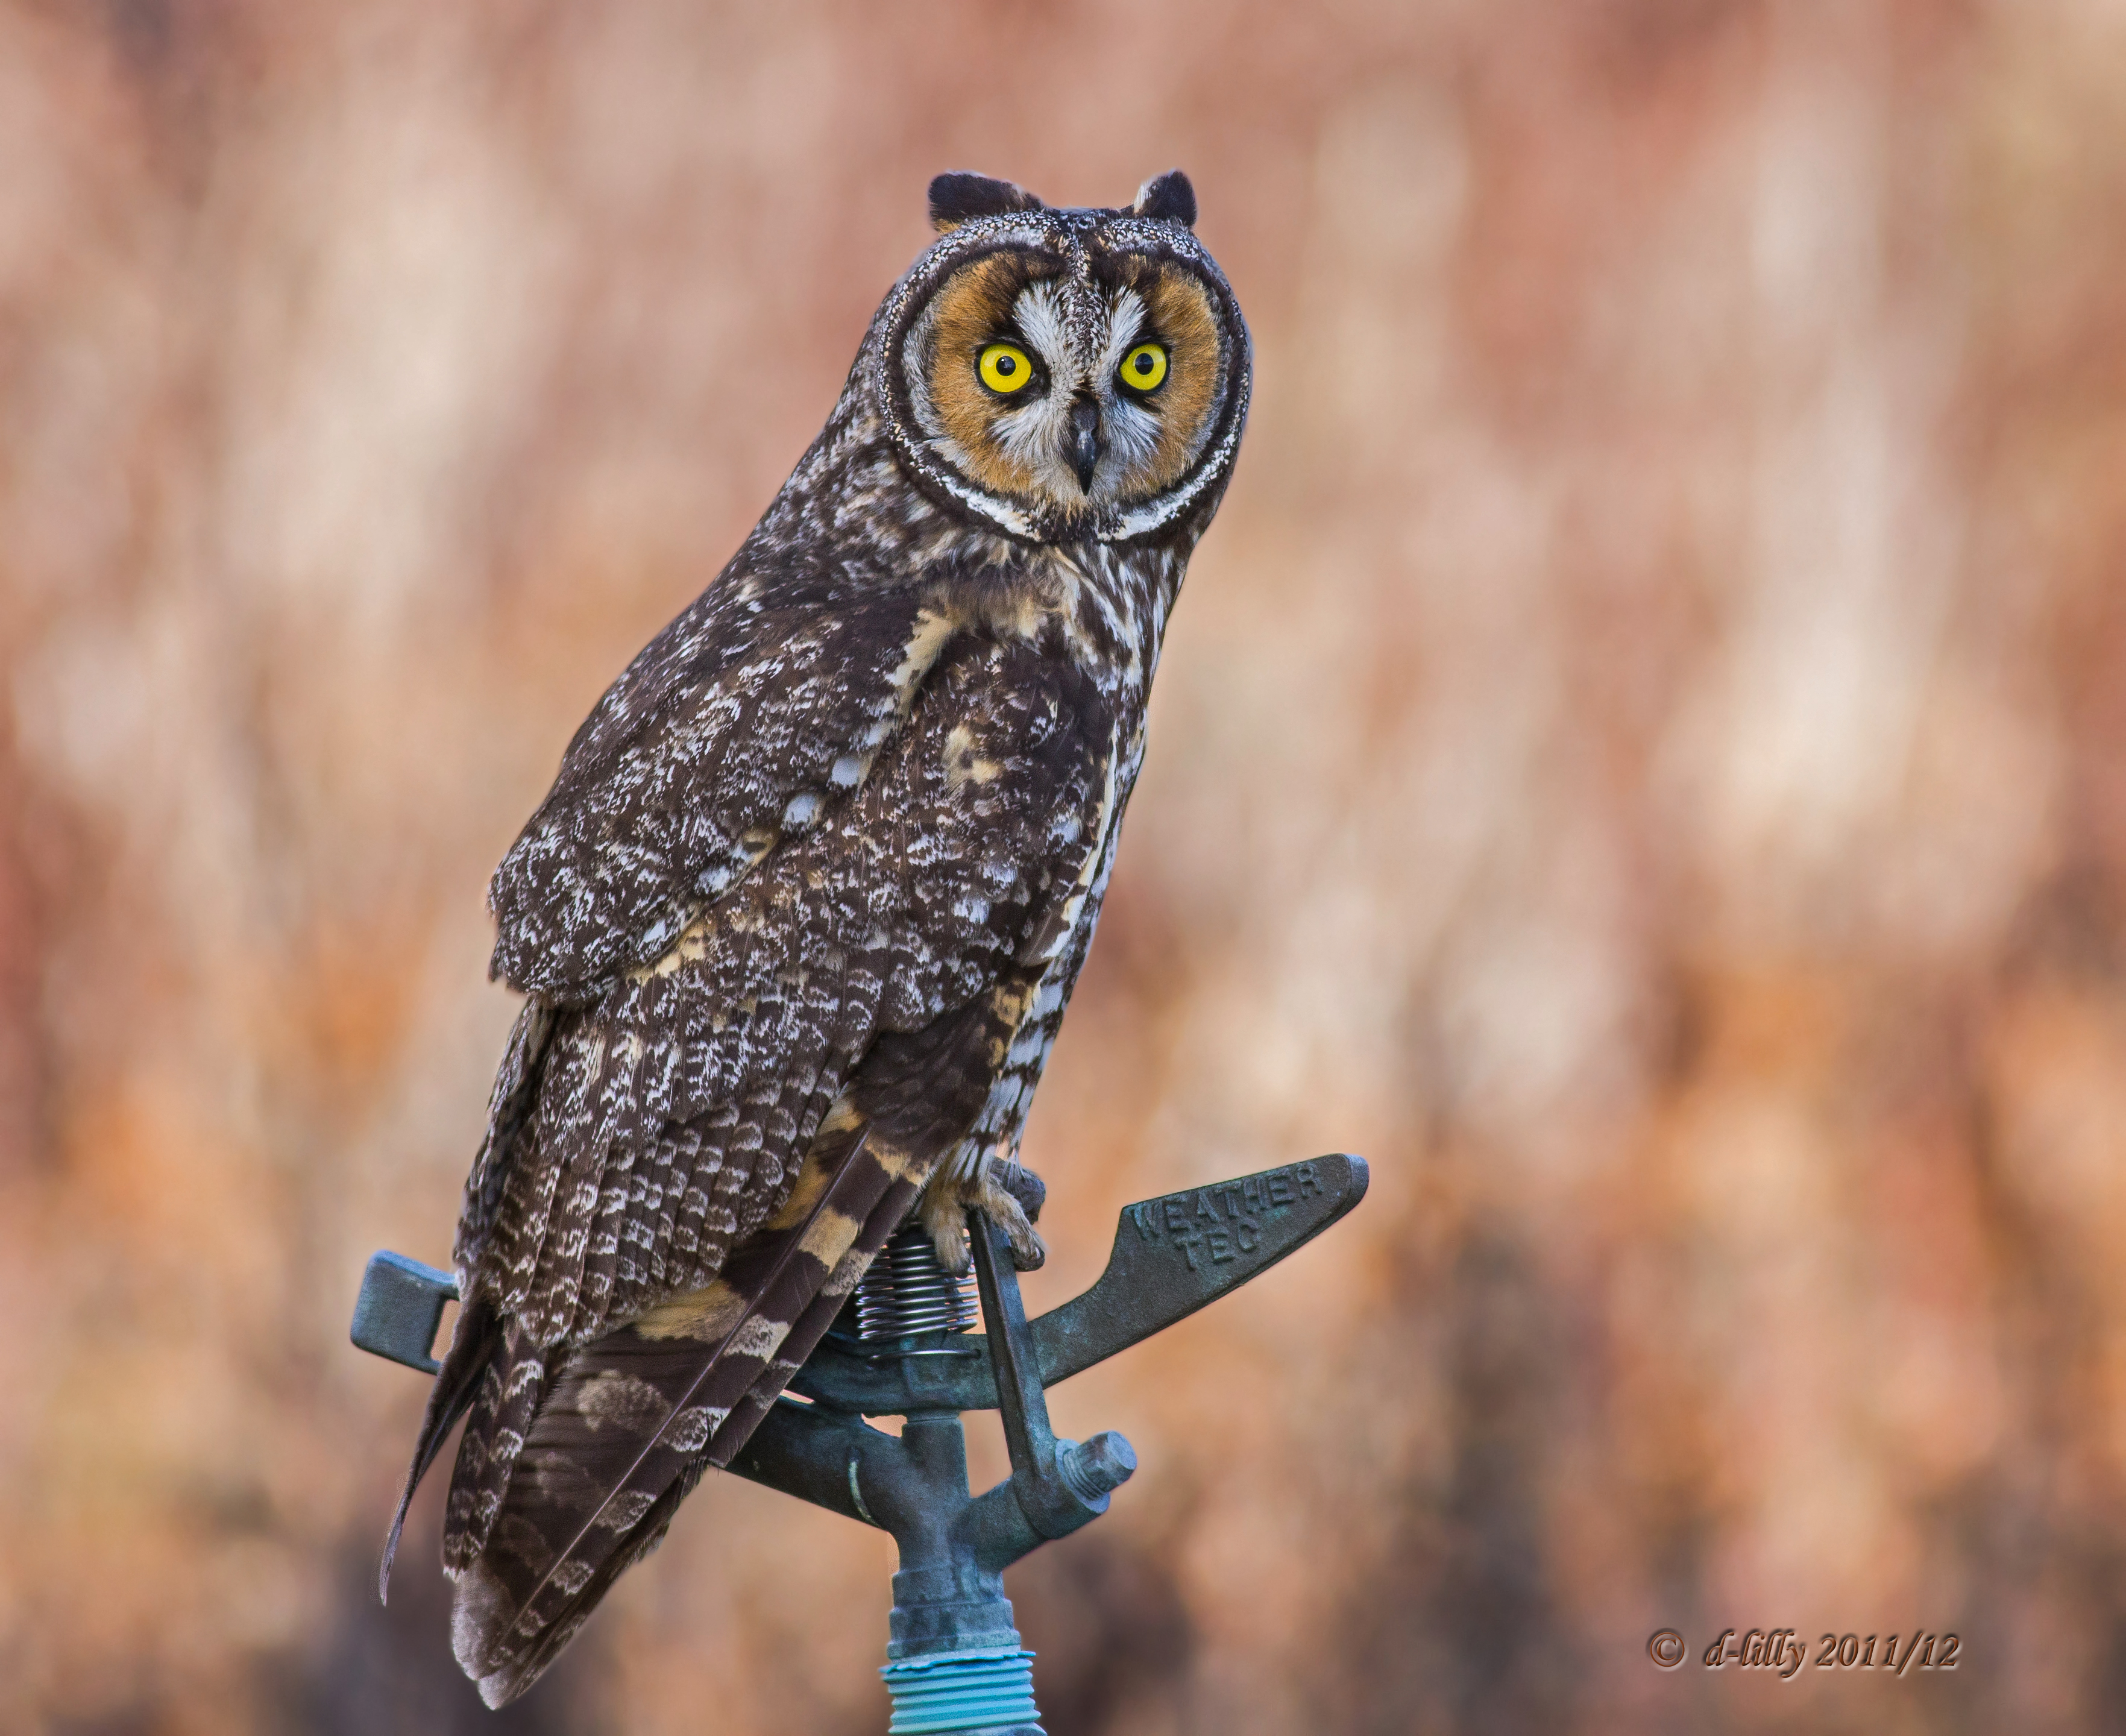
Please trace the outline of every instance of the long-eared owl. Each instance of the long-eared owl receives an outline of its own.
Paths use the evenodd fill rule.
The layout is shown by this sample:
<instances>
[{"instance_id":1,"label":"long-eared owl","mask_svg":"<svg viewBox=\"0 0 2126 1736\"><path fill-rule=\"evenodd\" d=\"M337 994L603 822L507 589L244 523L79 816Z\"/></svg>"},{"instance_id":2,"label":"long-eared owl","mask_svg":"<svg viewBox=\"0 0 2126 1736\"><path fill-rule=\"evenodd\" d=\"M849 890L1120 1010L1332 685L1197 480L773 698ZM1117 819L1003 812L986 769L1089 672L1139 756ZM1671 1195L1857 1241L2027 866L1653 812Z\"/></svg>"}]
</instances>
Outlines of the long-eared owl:
<instances>
[{"instance_id":1,"label":"long-eared owl","mask_svg":"<svg viewBox=\"0 0 2126 1736\"><path fill-rule=\"evenodd\" d=\"M1052 210L1010 182L952 173L930 187L936 239L885 298L827 423L728 567L624 670L569 744L555 783L494 877L494 973L524 996L466 1190L453 1256L465 1303L429 1403L404 1498L465 1415L444 1530L456 1657L492 1705L522 1692L573 1634L615 1578L657 1542L705 1469L730 1463L891 1232L915 1211L953 1267L965 1268L965 1208L978 1203L1004 1224L1022 1264L1038 1263L1040 1241L1001 1177L1088 948L1143 751L1147 692L1186 564L1231 475L1250 397L1250 339L1225 276L1193 234L1194 192L1179 171L1148 182L1128 208Z\"/></svg>"}]
</instances>

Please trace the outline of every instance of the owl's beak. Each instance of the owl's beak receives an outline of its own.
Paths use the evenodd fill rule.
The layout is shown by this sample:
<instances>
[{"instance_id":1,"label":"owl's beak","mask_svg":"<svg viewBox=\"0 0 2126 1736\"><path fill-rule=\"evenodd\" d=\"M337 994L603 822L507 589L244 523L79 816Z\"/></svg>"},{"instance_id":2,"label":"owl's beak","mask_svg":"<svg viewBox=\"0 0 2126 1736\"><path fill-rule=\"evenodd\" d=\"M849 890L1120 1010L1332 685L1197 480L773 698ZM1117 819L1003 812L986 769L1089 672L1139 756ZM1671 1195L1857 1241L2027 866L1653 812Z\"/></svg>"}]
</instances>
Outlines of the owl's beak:
<instances>
[{"instance_id":1,"label":"owl's beak","mask_svg":"<svg viewBox=\"0 0 2126 1736\"><path fill-rule=\"evenodd\" d=\"M1100 414L1097 402L1082 397L1073 404L1070 414L1070 460L1082 490L1089 495L1098 461L1104 449L1100 437Z\"/></svg>"}]
</instances>

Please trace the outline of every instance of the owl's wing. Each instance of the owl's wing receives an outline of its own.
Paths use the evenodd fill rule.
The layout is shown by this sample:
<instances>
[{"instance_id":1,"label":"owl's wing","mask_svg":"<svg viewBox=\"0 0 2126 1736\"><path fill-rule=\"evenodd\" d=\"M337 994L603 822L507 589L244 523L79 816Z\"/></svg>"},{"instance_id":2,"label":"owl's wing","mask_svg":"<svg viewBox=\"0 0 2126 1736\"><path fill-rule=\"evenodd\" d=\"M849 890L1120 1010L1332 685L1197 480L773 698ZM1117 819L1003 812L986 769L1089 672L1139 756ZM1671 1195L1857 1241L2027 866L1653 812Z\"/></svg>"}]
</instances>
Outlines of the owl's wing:
<instances>
[{"instance_id":1,"label":"owl's wing","mask_svg":"<svg viewBox=\"0 0 2126 1736\"><path fill-rule=\"evenodd\" d=\"M834 800L862 784L878 749L898 728L955 624L908 592L855 589L827 579L759 581L736 566L654 640L611 688L570 745L554 786L496 872L489 894L498 929L491 973L548 1004L577 1005L602 993L618 974L662 957L692 920L784 841L806 834Z\"/></svg>"},{"instance_id":2,"label":"owl's wing","mask_svg":"<svg viewBox=\"0 0 2126 1736\"><path fill-rule=\"evenodd\" d=\"M653 1542L705 1463L727 1463L930 1172L973 1123L1070 908L1085 896L1113 797L1114 725L1096 688L1070 666L965 637L947 650L867 778L696 915L661 956L621 976L598 1001L554 1013L528 1105L498 1084L497 1105L519 1120L477 1251L464 1367L455 1345L444 1374L474 1406L451 1496L446 1561L461 1578L461 1661L496 1694L521 1691L621 1569ZM506 1074L537 1036L522 1030Z\"/></svg>"},{"instance_id":3,"label":"owl's wing","mask_svg":"<svg viewBox=\"0 0 2126 1736\"><path fill-rule=\"evenodd\" d=\"M1053 888L1077 878L1099 830L1113 731L1098 691L1070 665L965 636L938 658L909 718L859 788L824 802L803 831L783 836L744 877L591 1003L556 1010L527 1101L498 1086L496 1119L520 1122L466 1215L494 1201L491 1226L459 1254L484 1289L541 1345L581 1338L716 1276L730 1247L762 1223L790 1182L815 1128L879 1034L917 1032L991 988L1059 901ZM756 727L788 737L811 726L756 717Z\"/></svg>"}]
</instances>

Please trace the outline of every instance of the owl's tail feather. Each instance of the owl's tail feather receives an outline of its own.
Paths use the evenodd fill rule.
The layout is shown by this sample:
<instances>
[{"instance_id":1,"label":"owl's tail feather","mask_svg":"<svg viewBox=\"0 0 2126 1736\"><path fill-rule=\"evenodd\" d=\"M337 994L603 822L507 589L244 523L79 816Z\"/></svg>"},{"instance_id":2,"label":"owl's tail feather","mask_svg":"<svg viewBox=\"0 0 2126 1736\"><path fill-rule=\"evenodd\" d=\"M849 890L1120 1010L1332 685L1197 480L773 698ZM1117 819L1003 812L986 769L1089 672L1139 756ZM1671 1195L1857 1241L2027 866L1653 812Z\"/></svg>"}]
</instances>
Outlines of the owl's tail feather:
<instances>
[{"instance_id":1,"label":"owl's tail feather","mask_svg":"<svg viewBox=\"0 0 2126 1736\"><path fill-rule=\"evenodd\" d=\"M503 1322L498 1313L486 1296L476 1294L459 1313L450 1348L434 1379L415 1450L383 1549L378 1582L380 1602L388 1601L389 1580L412 1498L453 1426L474 1403L482 1381L503 1343Z\"/></svg>"},{"instance_id":2,"label":"owl's tail feather","mask_svg":"<svg viewBox=\"0 0 2126 1736\"><path fill-rule=\"evenodd\" d=\"M789 1199L763 1229L732 1252L721 1275L705 1289L669 1301L626 1327L565 1353L544 1392L479 1554L457 1571L452 1645L489 1705L499 1706L527 1690L574 1634L620 1573L659 1543L678 1505L708 1467L728 1464L815 1346L873 1256L909 1212L931 1165L894 1150L845 1107L829 1115L813 1143Z\"/></svg>"}]
</instances>

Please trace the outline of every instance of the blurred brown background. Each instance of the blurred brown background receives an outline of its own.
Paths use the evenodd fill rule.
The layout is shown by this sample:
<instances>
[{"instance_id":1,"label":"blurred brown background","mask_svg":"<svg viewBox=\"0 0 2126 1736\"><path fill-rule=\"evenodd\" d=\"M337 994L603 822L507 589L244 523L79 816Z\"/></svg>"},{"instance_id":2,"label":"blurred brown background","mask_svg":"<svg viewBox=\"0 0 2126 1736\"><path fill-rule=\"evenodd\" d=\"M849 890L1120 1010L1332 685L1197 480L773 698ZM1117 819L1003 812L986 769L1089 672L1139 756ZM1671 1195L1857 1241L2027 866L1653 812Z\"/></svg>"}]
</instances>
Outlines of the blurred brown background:
<instances>
[{"instance_id":1,"label":"blurred brown background","mask_svg":"<svg viewBox=\"0 0 2126 1736\"><path fill-rule=\"evenodd\" d=\"M1108 1519L1013 1576L1053 1733L2086 1731L2126 1718L2126 17L2115 0L881 7L52 2L0 10L0 1729L87 1735L876 1732L890 1546L731 1478L707 1485L541 1689L495 1719L448 1663L430 1488L390 1611L370 1587L422 1383L347 1346L354 1284L375 1246L442 1259L511 1003L485 980L484 882L603 684L727 557L824 415L877 298L923 244L926 178L950 166L1013 176L1056 203L1111 203L1179 163L1259 340L1257 407L1236 483L1188 580L1109 912L1028 1142L1053 1190L1044 1306L1090 1278L1124 1201L1335 1147L1365 1152L1377 1179L1358 1217L1248 1292L1057 1393L1059 1427L1124 1429L1145 1464ZM1661 1674L1642 1648L1666 1624L1700 1648L1722 1626L1963 1634L1954 1676Z\"/></svg>"}]
</instances>

